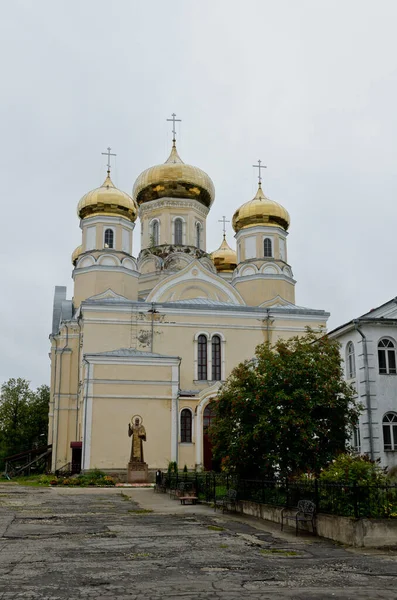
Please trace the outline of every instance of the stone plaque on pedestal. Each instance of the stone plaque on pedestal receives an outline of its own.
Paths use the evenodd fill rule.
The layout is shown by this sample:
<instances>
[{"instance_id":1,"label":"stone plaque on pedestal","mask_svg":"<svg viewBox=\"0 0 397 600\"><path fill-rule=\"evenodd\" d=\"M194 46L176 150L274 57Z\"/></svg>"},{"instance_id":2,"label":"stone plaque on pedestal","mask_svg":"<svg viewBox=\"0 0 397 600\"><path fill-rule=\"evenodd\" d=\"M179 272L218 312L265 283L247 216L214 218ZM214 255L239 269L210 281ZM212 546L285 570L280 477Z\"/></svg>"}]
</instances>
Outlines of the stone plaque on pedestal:
<instances>
[{"instance_id":1,"label":"stone plaque on pedestal","mask_svg":"<svg viewBox=\"0 0 397 600\"><path fill-rule=\"evenodd\" d=\"M133 462L129 461L127 468L127 483L147 483L148 479L148 465L144 462L139 462L135 461Z\"/></svg>"}]
</instances>

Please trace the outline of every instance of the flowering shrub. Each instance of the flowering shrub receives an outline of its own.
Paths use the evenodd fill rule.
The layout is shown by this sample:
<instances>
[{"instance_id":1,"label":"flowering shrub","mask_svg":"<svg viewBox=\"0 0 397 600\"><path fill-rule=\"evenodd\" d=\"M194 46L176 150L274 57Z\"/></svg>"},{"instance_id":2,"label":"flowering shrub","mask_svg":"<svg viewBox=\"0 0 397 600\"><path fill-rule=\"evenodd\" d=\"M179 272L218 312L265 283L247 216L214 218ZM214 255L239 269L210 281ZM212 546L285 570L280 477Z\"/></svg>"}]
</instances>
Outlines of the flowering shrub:
<instances>
[{"instance_id":1,"label":"flowering shrub","mask_svg":"<svg viewBox=\"0 0 397 600\"><path fill-rule=\"evenodd\" d=\"M387 480L385 470L381 468L378 461L373 461L366 455L357 456L348 454L341 454L336 458L326 468L321 471L320 476L321 481L332 483L341 483L362 485L369 484L386 484Z\"/></svg>"}]
</instances>

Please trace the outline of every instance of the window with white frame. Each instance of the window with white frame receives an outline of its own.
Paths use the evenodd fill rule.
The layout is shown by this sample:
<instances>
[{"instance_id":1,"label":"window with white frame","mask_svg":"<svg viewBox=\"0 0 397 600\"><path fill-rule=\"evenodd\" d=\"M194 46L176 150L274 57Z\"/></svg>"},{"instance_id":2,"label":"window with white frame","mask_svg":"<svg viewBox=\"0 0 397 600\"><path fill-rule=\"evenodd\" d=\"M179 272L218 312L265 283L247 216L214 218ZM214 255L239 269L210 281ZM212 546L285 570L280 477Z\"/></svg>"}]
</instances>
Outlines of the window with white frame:
<instances>
[{"instance_id":1,"label":"window with white frame","mask_svg":"<svg viewBox=\"0 0 397 600\"><path fill-rule=\"evenodd\" d=\"M181 412L180 423L180 427L181 443L192 443L192 413L190 409L184 409Z\"/></svg>"},{"instance_id":2,"label":"window with white frame","mask_svg":"<svg viewBox=\"0 0 397 600\"><path fill-rule=\"evenodd\" d=\"M198 351L197 358L197 378L202 381L207 380L207 361L208 357L207 348L207 343L208 341L206 335L200 334L197 341L198 346L197 351Z\"/></svg>"},{"instance_id":3,"label":"window with white frame","mask_svg":"<svg viewBox=\"0 0 397 600\"><path fill-rule=\"evenodd\" d=\"M151 228L151 238L150 242L151 246L155 246L159 245L159 223L157 219L152 221Z\"/></svg>"},{"instance_id":4,"label":"window with white frame","mask_svg":"<svg viewBox=\"0 0 397 600\"><path fill-rule=\"evenodd\" d=\"M212 381L219 381L222 379L221 372L221 339L219 335L214 335L211 340L212 348Z\"/></svg>"},{"instance_id":5,"label":"window with white frame","mask_svg":"<svg viewBox=\"0 0 397 600\"><path fill-rule=\"evenodd\" d=\"M383 421L383 429L384 451L397 451L397 414L392 412L384 414Z\"/></svg>"},{"instance_id":6,"label":"window with white frame","mask_svg":"<svg viewBox=\"0 0 397 600\"><path fill-rule=\"evenodd\" d=\"M177 245L182 245L183 243L183 222L181 218L176 218L174 222L174 243Z\"/></svg>"},{"instance_id":7,"label":"window with white frame","mask_svg":"<svg viewBox=\"0 0 397 600\"><path fill-rule=\"evenodd\" d=\"M396 363L395 345L390 339L384 338L379 341L378 346L378 351L379 373L382 374L397 374Z\"/></svg>"},{"instance_id":8,"label":"window with white frame","mask_svg":"<svg viewBox=\"0 0 397 600\"><path fill-rule=\"evenodd\" d=\"M272 249L272 240L269 238L265 238L264 241L264 257L271 257L273 256Z\"/></svg>"},{"instance_id":9,"label":"window with white frame","mask_svg":"<svg viewBox=\"0 0 397 600\"><path fill-rule=\"evenodd\" d=\"M350 341L347 345L346 348L346 367L347 365L346 374L348 379L352 379L355 378L356 374L355 359L355 350L353 342Z\"/></svg>"},{"instance_id":10,"label":"window with white frame","mask_svg":"<svg viewBox=\"0 0 397 600\"><path fill-rule=\"evenodd\" d=\"M114 231L111 229L109 228L105 230L104 235L104 247L107 248L114 248Z\"/></svg>"}]
</instances>

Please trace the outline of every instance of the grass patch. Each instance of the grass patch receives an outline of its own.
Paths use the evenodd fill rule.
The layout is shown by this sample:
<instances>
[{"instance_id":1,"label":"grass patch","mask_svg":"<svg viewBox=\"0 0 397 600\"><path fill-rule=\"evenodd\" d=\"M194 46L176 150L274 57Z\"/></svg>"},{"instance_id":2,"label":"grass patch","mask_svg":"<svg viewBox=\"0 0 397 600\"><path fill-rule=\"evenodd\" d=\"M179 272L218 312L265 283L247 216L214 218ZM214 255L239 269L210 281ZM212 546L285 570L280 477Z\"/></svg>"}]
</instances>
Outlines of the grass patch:
<instances>
[{"instance_id":1,"label":"grass patch","mask_svg":"<svg viewBox=\"0 0 397 600\"><path fill-rule=\"evenodd\" d=\"M207 529L211 531L223 531L226 530L222 527L217 526L213 525L209 525L208 527L207 525Z\"/></svg>"},{"instance_id":2,"label":"grass patch","mask_svg":"<svg viewBox=\"0 0 397 600\"><path fill-rule=\"evenodd\" d=\"M226 544L220 544L219 547L223 549L229 548L228 547L228 545Z\"/></svg>"},{"instance_id":3,"label":"grass patch","mask_svg":"<svg viewBox=\"0 0 397 600\"><path fill-rule=\"evenodd\" d=\"M280 549L261 549L260 552L264 555L273 555L292 556L297 556L298 554L297 552Z\"/></svg>"},{"instance_id":4,"label":"grass patch","mask_svg":"<svg viewBox=\"0 0 397 600\"><path fill-rule=\"evenodd\" d=\"M123 500L130 501L131 497L130 499L130 496L122 492L120 492L120 494Z\"/></svg>"},{"instance_id":5,"label":"grass patch","mask_svg":"<svg viewBox=\"0 0 397 600\"><path fill-rule=\"evenodd\" d=\"M132 509L128 510L128 513L139 514L146 514L151 513L154 511L151 509Z\"/></svg>"},{"instance_id":6,"label":"grass patch","mask_svg":"<svg viewBox=\"0 0 397 600\"><path fill-rule=\"evenodd\" d=\"M22 476L13 478L9 483L11 483L29 486L43 486L88 487L98 486L101 487L110 487L115 485L116 480L97 469L94 470L87 473L71 476L66 476L51 474L39 474L28 476ZM1 480L1 483L8 483L5 481Z\"/></svg>"}]
</instances>

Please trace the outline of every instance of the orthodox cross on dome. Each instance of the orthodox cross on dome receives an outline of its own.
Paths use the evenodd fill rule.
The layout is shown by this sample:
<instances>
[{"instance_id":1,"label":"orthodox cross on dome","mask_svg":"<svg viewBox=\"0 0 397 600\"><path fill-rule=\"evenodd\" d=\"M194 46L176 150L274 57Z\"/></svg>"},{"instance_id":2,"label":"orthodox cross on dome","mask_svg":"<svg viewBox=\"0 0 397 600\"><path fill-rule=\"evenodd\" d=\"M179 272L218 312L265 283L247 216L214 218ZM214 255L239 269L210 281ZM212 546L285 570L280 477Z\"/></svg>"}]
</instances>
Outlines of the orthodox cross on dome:
<instances>
[{"instance_id":1,"label":"orthodox cross on dome","mask_svg":"<svg viewBox=\"0 0 397 600\"><path fill-rule=\"evenodd\" d=\"M176 119L176 114L174 113L172 113L172 117L171 119L167 119L168 122L172 122L173 124L172 135L173 133L173 145L175 145L176 141L176 136L175 123L177 122L181 122L181 119Z\"/></svg>"},{"instance_id":2,"label":"orthodox cross on dome","mask_svg":"<svg viewBox=\"0 0 397 600\"><path fill-rule=\"evenodd\" d=\"M218 222L222 222L223 224L223 236L225 240L226 238L226 223L230 223L230 221L225 218L227 217L223 216L222 219L218 220Z\"/></svg>"},{"instance_id":3,"label":"orthodox cross on dome","mask_svg":"<svg viewBox=\"0 0 397 600\"><path fill-rule=\"evenodd\" d=\"M261 169L266 169L267 167L266 165L262 165L262 161L259 159L258 158L258 163L257 165L253 165L254 168L258 168L258 177L259 185L260 187L262 182Z\"/></svg>"},{"instance_id":4,"label":"orthodox cross on dome","mask_svg":"<svg viewBox=\"0 0 397 600\"><path fill-rule=\"evenodd\" d=\"M110 147L107 148L107 152L103 153L100 154L105 155L108 157L107 168L107 172L109 176L110 174L111 165L110 162L110 157L113 156L118 156L114 153L111 153L111 149Z\"/></svg>"}]
</instances>

